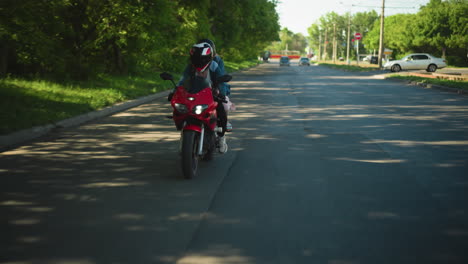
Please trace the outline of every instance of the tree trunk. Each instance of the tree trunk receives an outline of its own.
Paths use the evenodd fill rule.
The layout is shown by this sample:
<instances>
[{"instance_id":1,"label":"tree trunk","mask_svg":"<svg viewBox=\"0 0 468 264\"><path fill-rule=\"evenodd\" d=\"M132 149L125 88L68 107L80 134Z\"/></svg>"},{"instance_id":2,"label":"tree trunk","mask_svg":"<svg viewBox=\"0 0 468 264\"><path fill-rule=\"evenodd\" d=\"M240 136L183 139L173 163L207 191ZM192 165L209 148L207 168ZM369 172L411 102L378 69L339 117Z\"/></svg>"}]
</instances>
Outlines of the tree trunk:
<instances>
[{"instance_id":1,"label":"tree trunk","mask_svg":"<svg viewBox=\"0 0 468 264\"><path fill-rule=\"evenodd\" d=\"M8 44L6 41L2 41L0 45L0 76L2 77L6 76L8 68L8 54L9 56Z\"/></svg>"},{"instance_id":2,"label":"tree trunk","mask_svg":"<svg viewBox=\"0 0 468 264\"><path fill-rule=\"evenodd\" d=\"M119 74L126 74L126 71L122 56L122 54L120 49L114 42L113 45L114 54L115 66Z\"/></svg>"}]
</instances>

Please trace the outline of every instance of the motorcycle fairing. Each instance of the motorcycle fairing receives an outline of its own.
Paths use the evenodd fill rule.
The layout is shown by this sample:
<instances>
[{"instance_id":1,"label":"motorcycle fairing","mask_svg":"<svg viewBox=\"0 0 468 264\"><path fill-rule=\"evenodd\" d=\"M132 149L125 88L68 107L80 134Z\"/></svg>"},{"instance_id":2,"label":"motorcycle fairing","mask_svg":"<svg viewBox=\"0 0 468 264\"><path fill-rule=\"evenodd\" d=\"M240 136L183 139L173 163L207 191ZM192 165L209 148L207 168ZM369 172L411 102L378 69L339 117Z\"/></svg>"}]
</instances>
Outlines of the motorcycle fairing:
<instances>
[{"instance_id":1,"label":"motorcycle fairing","mask_svg":"<svg viewBox=\"0 0 468 264\"><path fill-rule=\"evenodd\" d=\"M173 114L173 119L176 126L178 130L185 129L182 124L187 121L187 125L197 125L196 122L190 122L191 120L200 122L204 123L206 127L212 130L216 127L217 123L212 121L217 119L216 110L218 103L213 100L213 96L212 91L210 86L206 87L197 93L189 93L184 86L179 86L176 91L171 101L171 105L172 105L174 109ZM193 108L197 105L208 105L208 108L202 113L198 115L193 112ZM187 113L183 114L176 111L174 107L175 103L184 104L187 108ZM199 129L198 130L194 129L194 130L199 131L201 130L201 124L198 125Z\"/></svg>"}]
</instances>

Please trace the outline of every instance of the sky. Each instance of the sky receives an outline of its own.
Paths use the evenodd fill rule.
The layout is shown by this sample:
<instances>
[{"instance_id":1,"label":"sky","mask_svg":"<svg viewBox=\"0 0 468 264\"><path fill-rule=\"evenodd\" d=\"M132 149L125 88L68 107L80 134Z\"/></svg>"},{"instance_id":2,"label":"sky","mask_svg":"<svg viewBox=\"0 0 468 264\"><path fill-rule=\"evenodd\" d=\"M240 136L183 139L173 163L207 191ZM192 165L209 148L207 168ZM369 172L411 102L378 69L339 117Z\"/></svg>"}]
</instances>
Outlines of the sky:
<instances>
[{"instance_id":1,"label":"sky","mask_svg":"<svg viewBox=\"0 0 468 264\"><path fill-rule=\"evenodd\" d=\"M379 14L381 14L382 0L280 0L277 7L277 11L280 17L280 24L282 28L286 27L291 31L295 33L301 33L306 36L308 35L307 28L322 16L333 11L340 15L343 15L348 12L354 13L361 12L366 12L374 10ZM421 5L426 5L430 0L385 0L385 16L401 13L417 13Z\"/></svg>"}]
</instances>

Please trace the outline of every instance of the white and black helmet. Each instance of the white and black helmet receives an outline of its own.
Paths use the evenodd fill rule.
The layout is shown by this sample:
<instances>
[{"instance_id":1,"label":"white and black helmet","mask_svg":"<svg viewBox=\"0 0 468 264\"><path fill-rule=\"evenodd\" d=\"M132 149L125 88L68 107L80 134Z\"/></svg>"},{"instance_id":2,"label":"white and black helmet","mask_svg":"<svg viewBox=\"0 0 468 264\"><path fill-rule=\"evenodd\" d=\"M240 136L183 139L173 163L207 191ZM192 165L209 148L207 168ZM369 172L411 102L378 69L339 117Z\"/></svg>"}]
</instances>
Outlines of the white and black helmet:
<instances>
[{"instance_id":1,"label":"white and black helmet","mask_svg":"<svg viewBox=\"0 0 468 264\"><path fill-rule=\"evenodd\" d=\"M191 50L190 51L190 56L191 62L195 69L199 72L203 72L207 69L208 69L213 59L214 54L213 49L210 44L206 42L201 42L203 43L198 43L192 46Z\"/></svg>"}]
</instances>

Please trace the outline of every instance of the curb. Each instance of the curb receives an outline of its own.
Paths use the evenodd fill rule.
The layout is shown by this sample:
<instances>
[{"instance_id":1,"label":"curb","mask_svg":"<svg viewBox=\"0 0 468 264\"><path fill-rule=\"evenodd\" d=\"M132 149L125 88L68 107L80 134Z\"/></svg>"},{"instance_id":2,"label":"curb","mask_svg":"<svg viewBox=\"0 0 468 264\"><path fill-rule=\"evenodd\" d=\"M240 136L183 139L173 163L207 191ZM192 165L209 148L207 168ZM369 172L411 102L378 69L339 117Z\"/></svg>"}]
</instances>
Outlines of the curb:
<instances>
[{"instance_id":1,"label":"curb","mask_svg":"<svg viewBox=\"0 0 468 264\"><path fill-rule=\"evenodd\" d=\"M463 95L468 95L468 91L467 89L463 89L450 87L433 84L425 83L426 82L411 81L393 78L385 78L385 75L383 78L390 81L406 83L407 84L417 86L428 89L434 89L449 92L455 93Z\"/></svg>"},{"instance_id":2,"label":"curb","mask_svg":"<svg viewBox=\"0 0 468 264\"><path fill-rule=\"evenodd\" d=\"M16 132L6 135L0 136L0 153L6 149L33 139L43 136L56 129L74 127L90 121L117 113L152 101L156 99L164 97L168 95L170 90L165 91L131 100L120 103L95 111L89 112L84 114L59 121L55 123L41 126L38 126Z\"/></svg>"},{"instance_id":3,"label":"curb","mask_svg":"<svg viewBox=\"0 0 468 264\"><path fill-rule=\"evenodd\" d=\"M430 84L422 82L411 81L407 83L425 88L431 89L435 89L450 92L464 95L468 95L468 90L463 89L455 88L444 86L432 84Z\"/></svg>"}]
</instances>

